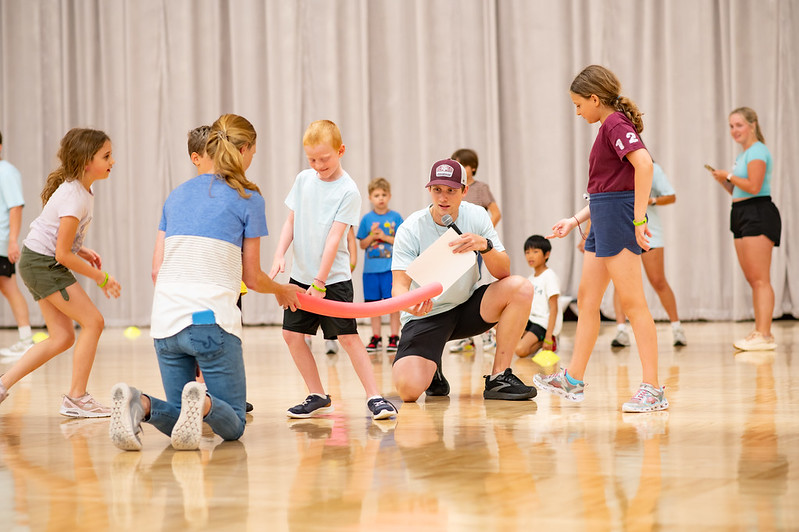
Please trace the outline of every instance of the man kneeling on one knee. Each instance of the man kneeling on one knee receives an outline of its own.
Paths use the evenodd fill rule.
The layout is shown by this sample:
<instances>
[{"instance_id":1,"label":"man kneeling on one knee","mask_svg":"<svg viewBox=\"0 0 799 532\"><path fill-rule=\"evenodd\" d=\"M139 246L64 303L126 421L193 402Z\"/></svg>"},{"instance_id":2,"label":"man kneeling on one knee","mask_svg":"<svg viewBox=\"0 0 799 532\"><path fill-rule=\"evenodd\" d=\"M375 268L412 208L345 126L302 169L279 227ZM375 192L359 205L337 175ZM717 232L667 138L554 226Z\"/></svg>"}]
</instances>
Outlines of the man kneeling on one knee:
<instances>
[{"instance_id":1,"label":"man kneeling on one knee","mask_svg":"<svg viewBox=\"0 0 799 532\"><path fill-rule=\"evenodd\" d=\"M484 399L525 400L536 396L536 388L526 385L511 372L510 365L516 344L524 332L533 296L533 285L524 277L510 274L510 260L485 209L462 200L468 189L464 168L457 161L447 159L434 163L427 186L432 202L428 207L414 213L399 227L395 236L392 265L394 297L417 287L406 271L411 262L445 233L447 227L441 218L448 214L463 234L450 244L455 253L480 253L487 269L498 280L488 285L477 287L480 275L477 262L435 301L429 300L405 309L401 314L402 333L392 371L394 384L402 400L408 402L416 401L423 392L430 396L449 395L450 387L441 370L442 352L447 341L476 336L496 326L496 352L491 375L485 377Z\"/></svg>"}]
</instances>

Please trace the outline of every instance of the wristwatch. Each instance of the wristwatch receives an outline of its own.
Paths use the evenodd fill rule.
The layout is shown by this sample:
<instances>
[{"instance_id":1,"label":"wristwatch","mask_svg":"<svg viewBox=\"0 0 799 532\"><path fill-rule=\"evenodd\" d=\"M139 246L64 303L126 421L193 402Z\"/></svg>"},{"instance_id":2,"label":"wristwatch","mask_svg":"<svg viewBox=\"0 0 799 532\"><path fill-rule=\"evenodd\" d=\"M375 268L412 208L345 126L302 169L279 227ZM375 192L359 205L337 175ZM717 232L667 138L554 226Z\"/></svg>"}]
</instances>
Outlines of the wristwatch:
<instances>
[{"instance_id":1,"label":"wristwatch","mask_svg":"<svg viewBox=\"0 0 799 532\"><path fill-rule=\"evenodd\" d=\"M726 177L726 181L729 183L731 183L731 179L733 176L733 174L732 173L728 173Z\"/></svg>"},{"instance_id":2,"label":"wristwatch","mask_svg":"<svg viewBox=\"0 0 799 532\"><path fill-rule=\"evenodd\" d=\"M491 240L490 239L486 239L486 247L485 249L480 251L480 254L484 254L492 250L493 248L493 244Z\"/></svg>"}]
</instances>

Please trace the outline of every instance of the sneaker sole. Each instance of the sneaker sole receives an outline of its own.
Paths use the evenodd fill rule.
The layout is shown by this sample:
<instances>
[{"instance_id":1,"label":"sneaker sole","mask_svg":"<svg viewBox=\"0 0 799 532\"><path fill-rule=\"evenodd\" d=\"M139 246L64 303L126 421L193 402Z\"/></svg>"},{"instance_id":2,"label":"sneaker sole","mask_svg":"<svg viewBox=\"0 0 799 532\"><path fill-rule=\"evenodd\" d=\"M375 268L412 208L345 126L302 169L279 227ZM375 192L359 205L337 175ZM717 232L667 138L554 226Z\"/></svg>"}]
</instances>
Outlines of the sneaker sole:
<instances>
[{"instance_id":1,"label":"sneaker sole","mask_svg":"<svg viewBox=\"0 0 799 532\"><path fill-rule=\"evenodd\" d=\"M573 402L582 402L585 398L583 393L577 394L566 392L560 388L554 387L546 383L536 374L533 379L535 384L538 388L550 393L564 398Z\"/></svg>"},{"instance_id":2,"label":"sneaker sole","mask_svg":"<svg viewBox=\"0 0 799 532\"><path fill-rule=\"evenodd\" d=\"M775 350L777 346L776 343L765 343L754 345L746 345L742 346L734 342L733 346L737 349L741 351L764 351Z\"/></svg>"},{"instance_id":3,"label":"sneaker sole","mask_svg":"<svg viewBox=\"0 0 799 532\"><path fill-rule=\"evenodd\" d=\"M173 448L177 450L194 450L198 449L202 434L202 411L204 406L205 392L205 386L199 383L193 382L185 386L181 398L181 408L180 415L171 433L171 443Z\"/></svg>"},{"instance_id":4,"label":"sneaker sole","mask_svg":"<svg viewBox=\"0 0 799 532\"><path fill-rule=\"evenodd\" d=\"M389 410L385 410L371 416L373 420L384 420L392 417L397 415L397 411L395 410L391 411Z\"/></svg>"},{"instance_id":5,"label":"sneaker sole","mask_svg":"<svg viewBox=\"0 0 799 532\"><path fill-rule=\"evenodd\" d=\"M112 410L109 428L109 436L112 442L117 448L128 451L136 451L141 450L142 446L140 438L133 430L129 406L130 402L131 394L129 387L118 384L112 388Z\"/></svg>"},{"instance_id":6,"label":"sneaker sole","mask_svg":"<svg viewBox=\"0 0 799 532\"><path fill-rule=\"evenodd\" d=\"M517 400L525 400L534 398L537 394L536 388L532 388L531 392L525 393L524 394L503 392L498 392L484 391L483 395L484 399L491 400L508 400L512 401Z\"/></svg>"},{"instance_id":7,"label":"sneaker sole","mask_svg":"<svg viewBox=\"0 0 799 532\"><path fill-rule=\"evenodd\" d=\"M625 347L629 347L630 344L626 344L613 340L611 343L611 347L620 347L618 348Z\"/></svg>"},{"instance_id":8,"label":"sneaker sole","mask_svg":"<svg viewBox=\"0 0 799 532\"><path fill-rule=\"evenodd\" d=\"M71 418L106 418L111 417L112 413L110 410L108 413L100 412L89 412L81 410L71 409L65 409L62 407L59 411L60 415Z\"/></svg>"},{"instance_id":9,"label":"sneaker sole","mask_svg":"<svg viewBox=\"0 0 799 532\"><path fill-rule=\"evenodd\" d=\"M657 405L647 407L629 406L625 403L622 407L622 413L643 413L660 411L668 409L670 405L666 399Z\"/></svg>"},{"instance_id":10,"label":"sneaker sole","mask_svg":"<svg viewBox=\"0 0 799 532\"><path fill-rule=\"evenodd\" d=\"M386 348L387 353L388 352L397 352L397 347L392 347L390 346Z\"/></svg>"},{"instance_id":11,"label":"sneaker sole","mask_svg":"<svg viewBox=\"0 0 799 532\"><path fill-rule=\"evenodd\" d=\"M287 411L286 413L289 418L296 419L305 419L322 415L331 413L335 410L333 406L319 408L311 413L303 414L298 414Z\"/></svg>"}]
</instances>

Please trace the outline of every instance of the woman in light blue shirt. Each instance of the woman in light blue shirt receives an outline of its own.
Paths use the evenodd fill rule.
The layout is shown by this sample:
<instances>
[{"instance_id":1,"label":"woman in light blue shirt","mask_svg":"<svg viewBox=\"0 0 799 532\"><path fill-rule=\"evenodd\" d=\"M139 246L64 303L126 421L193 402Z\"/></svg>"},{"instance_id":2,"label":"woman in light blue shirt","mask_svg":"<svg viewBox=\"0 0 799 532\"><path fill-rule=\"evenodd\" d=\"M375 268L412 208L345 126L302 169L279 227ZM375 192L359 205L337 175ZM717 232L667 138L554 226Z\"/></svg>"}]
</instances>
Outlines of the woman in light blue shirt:
<instances>
[{"instance_id":1,"label":"woman in light blue shirt","mask_svg":"<svg viewBox=\"0 0 799 532\"><path fill-rule=\"evenodd\" d=\"M733 233L737 256L747 281L752 288L755 319L755 330L745 338L733 343L736 348L742 350L772 350L777 347L771 332L771 326L775 297L770 281L770 266L773 247L780 245L781 221L779 212L771 199L772 157L765 143L755 111L747 107L742 107L732 111L729 116L730 135L743 148L743 152L737 157L732 171L722 170L712 170L713 176L732 197L732 209L730 217L730 228Z\"/></svg>"}]
</instances>

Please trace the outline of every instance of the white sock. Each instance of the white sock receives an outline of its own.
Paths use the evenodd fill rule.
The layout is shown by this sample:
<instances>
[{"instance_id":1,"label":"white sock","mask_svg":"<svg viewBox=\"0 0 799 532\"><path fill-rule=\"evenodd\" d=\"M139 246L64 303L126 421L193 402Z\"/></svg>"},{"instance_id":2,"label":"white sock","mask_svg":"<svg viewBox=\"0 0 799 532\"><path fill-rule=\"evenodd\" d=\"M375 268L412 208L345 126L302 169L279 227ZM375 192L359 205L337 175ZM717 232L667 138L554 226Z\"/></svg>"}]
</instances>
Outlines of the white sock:
<instances>
[{"instance_id":1,"label":"white sock","mask_svg":"<svg viewBox=\"0 0 799 532\"><path fill-rule=\"evenodd\" d=\"M314 395L324 399L328 398L327 397L325 394L313 393L310 395Z\"/></svg>"},{"instance_id":2,"label":"white sock","mask_svg":"<svg viewBox=\"0 0 799 532\"><path fill-rule=\"evenodd\" d=\"M27 339L32 337L32 331L30 326L22 326L18 328L19 332L20 339Z\"/></svg>"},{"instance_id":3,"label":"white sock","mask_svg":"<svg viewBox=\"0 0 799 532\"><path fill-rule=\"evenodd\" d=\"M679 328L681 325L681 323L678 319L677 321L671 322L671 327L674 329Z\"/></svg>"}]
</instances>

